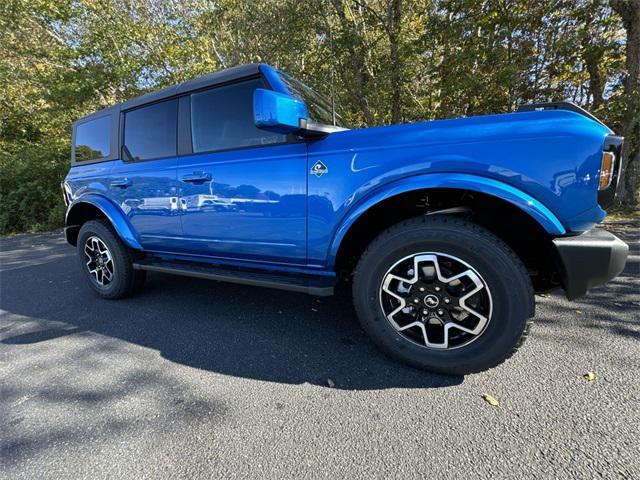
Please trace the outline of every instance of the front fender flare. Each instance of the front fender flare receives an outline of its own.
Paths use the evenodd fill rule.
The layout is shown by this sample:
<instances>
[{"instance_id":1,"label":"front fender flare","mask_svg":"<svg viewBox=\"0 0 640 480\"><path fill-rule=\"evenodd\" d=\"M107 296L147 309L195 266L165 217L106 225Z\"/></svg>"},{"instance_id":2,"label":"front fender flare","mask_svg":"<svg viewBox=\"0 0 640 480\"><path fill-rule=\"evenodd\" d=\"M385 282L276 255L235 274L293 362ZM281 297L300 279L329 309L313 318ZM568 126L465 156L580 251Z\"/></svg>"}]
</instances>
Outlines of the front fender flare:
<instances>
[{"instance_id":1,"label":"front fender flare","mask_svg":"<svg viewBox=\"0 0 640 480\"><path fill-rule=\"evenodd\" d=\"M340 245L347 232L362 214L375 205L394 196L416 190L441 188L462 189L487 194L506 201L518 207L534 219L549 234L555 236L565 235L566 231L563 225L553 213L543 204L526 193L512 186L500 181L475 175L455 173L436 173L414 176L398 180L379 188L352 207L343 219L335 233L329 250L328 261L329 265L333 265Z\"/></svg>"},{"instance_id":2,"label":"front fender flare","mask_svg":"<svg viewBox=\"0 0 640 480\"><path fill-rule=\"evenodd\" d=\"M77 198L72 202L67 210L65 221L66 228L76 226L72 220L74 208L84 204L88 204L100 210L110 222L118 235L129 247L139 250L143 249L137 236L129 221L119 207L106 197L94 194L88 194Z\"/></svg>"}]
</instances>

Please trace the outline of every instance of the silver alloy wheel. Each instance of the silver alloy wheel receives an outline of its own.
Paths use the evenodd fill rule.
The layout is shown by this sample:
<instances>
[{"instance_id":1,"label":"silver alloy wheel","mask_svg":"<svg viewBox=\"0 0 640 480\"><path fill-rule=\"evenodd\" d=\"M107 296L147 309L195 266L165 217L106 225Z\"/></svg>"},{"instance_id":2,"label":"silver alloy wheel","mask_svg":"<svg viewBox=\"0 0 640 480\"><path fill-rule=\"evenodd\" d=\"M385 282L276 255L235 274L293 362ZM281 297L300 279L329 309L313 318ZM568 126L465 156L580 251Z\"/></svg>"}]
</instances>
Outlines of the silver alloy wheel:
<instances>
[{"instance_id":1,"label":"silver alloy wheel","mask_svg":"<svg viewBox=\"0 0 640 480\"><path fill-rule=\"evenodd\" d=\"M466 346L481 336L492 318L492 303L491 294L487 284L479 273L471 266L457 257L437 252L425 252L410 255L396 262L384 275L379 290L380 305L387 320L404 338L422 347L443 350L449 350Z\"/></svg>"},{"instance_id":2,"label":"silver alloy wheel","mask_svg":"<svg viewBox=\"0 0 640 480\"><path fill-rule=\"evenodd\" d=\"M90 275L92 275L100 286L106 286L112 282L115 270L113 259L111 253L105 243L98 236L91 236L86 240L84 248L84 253L86 257L86 266Z\"/></svg>"}]
</instances>

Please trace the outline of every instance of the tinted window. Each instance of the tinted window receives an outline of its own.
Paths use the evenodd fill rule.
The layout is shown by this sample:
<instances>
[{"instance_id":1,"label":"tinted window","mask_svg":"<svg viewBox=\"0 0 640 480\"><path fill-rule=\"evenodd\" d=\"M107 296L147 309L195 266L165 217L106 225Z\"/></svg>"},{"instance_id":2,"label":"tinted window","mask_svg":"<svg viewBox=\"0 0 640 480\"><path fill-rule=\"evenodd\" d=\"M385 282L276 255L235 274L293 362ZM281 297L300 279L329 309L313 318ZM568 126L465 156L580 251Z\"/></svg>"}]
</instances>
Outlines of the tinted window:
<instances>
[{"instance_id":1,"label":"tinted window","mask_svg":"<svg viewBox=\"0 0 640 480\"><path fill-rule=\"evenodd\" d=\"M125 114L124 129L124 143L133 159L140 160L176 156L177 120L177 100L170 100L130 111Z\"/></svg>"},{"instance_id":2,"label":"tinted window","mask_svg":"<svg viewBox=\"0 0 640 480\"><path fill-rule=\"evenodd\" d=\"M286 136L255 128L253 113L253 93L256 88L264 88L264 84L259 79L255 79L236 84L216 88L191 95L191 113L193 152L200 152L242 147L266 145L285 142Z\"/></svg>"},{"instance_id":3,"label":"tinted window","mask_svg":"<svg viewBox=\"0 0 640 480\"><path fill-rule=\"evenodd\" d=\"M80 162L93 160L109 156L110 152L110 139L111 117L112 116L108 115L76 125L75 146L75 161Z\"/></svg>"}]
</instances>

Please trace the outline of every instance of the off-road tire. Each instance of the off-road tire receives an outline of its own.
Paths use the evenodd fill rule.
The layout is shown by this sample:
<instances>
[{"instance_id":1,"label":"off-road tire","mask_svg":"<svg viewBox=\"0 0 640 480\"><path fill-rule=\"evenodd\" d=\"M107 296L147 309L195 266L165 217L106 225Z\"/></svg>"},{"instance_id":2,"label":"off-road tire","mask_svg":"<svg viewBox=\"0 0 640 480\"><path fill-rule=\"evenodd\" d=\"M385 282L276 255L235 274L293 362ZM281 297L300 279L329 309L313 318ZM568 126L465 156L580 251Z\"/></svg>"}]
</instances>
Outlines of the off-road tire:
<instances>
[{"instance_id":1,"label":"off-road tire","mask_svg":"<svg viewBox=\"0 0 640 480\"><path fill-rule=\"evenodd\" d=\"M484 228L467 220L445 215L416 217L399 223L383 232L373 240L361 257L354 272L353 293L354 305L363 328L382 351L393 357L413 366L435 372L460 375L482 371L498 365L513 355L525 340L535 311L534 293L528 272L520 259L508 245ZM410 341L395 328L387 318L380 301L383 278L391 267L403 258L422 252L438 252L463 260L480 274L489 288L493 306L493 311L489 322L481 335L469 344L455 349L434 349Z\"/></svg>"}]
</instances>

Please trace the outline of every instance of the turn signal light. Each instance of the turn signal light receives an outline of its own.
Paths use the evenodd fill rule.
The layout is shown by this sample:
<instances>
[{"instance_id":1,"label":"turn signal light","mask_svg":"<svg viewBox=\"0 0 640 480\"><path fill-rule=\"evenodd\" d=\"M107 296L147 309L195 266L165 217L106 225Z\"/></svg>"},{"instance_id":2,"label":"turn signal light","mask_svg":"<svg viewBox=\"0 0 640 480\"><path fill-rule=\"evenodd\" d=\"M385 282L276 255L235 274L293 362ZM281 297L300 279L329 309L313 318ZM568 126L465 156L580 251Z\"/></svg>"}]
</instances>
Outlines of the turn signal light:
<instances>
[{"instance_id":1,"label":"turn signal light","mask_svg":"<svg viewBox=\"0 0 640 480\"><path fill-rule=\"evenodd\" d=\"M615 165L615 153L608 151L603 152L601 167L600 171L599 186L599 190L607 189L611 184L613 177Z\"/></svg>"}]
</instances>

